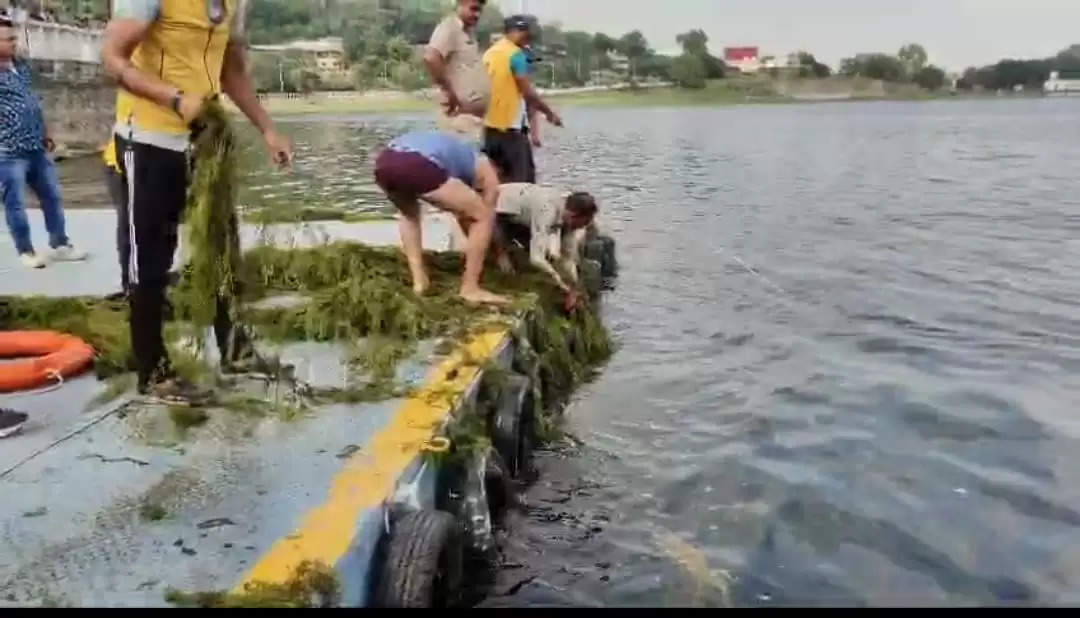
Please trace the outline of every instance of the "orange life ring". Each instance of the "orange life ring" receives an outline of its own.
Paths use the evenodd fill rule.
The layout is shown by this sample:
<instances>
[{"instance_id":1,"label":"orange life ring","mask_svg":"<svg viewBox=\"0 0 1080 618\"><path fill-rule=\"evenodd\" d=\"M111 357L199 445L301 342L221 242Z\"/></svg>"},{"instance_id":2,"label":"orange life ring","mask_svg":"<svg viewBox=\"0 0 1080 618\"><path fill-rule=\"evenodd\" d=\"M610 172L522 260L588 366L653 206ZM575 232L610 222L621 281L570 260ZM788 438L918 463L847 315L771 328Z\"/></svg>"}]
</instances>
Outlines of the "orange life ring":
<instances>
[{"instance_id":1,"label":"orange life ring","mask_svg":"<svg viewBox=\"0 0 1080 618\"><path fill-rule=\"evenodd\" d=\"M32 389L44 386L56 381L57 375L66 378L77 375L85 370L92 364L95 353L94 349L78 337L50 331L0 331L0 358L22 358L26 360L0 364L0 393Z\"/></svg>"}]
</instances>

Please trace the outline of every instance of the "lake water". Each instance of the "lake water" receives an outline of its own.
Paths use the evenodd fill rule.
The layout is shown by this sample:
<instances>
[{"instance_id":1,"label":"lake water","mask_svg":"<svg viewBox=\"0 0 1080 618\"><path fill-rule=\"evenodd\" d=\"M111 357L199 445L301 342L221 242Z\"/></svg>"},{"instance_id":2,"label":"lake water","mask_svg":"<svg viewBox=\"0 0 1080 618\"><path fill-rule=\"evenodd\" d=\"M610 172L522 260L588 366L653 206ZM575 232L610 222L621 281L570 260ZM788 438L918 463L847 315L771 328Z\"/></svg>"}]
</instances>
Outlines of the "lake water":
<instances>
[{"instance_id":1,"label":"lake water","mask_svg":"<svg viewBox=\"0 0 1080 618\"><path fill-rule=\"evenodd\" d=\"M526 494L528 509L504 541L503 565L488 605L569 604L672 605L1080 603L1080 283L1072 270L1080 261L1079 98L673 109L569 109L564 131L550 130L538 160L542 181L597 194L605 224L617 238L623 271L604 308L620 349L598 380L581 391L568 412L568 428L581 442L541 456L542 480ZM371 185L371 146L394 133L433 122L425 115L304 118L282 123L299 144L295 173L256 172L244 198L379 211L387 206Z\"/></svg>"},{"instance_id":2,"label":"lake water","mask_svg":"<svg viewBox=\"0 0 1080 618\"><path fill-rule=\"evenodd\" d=\"M621 348L598 381L581 394L570 412L570 426L583 442L576 467L557 460L552 482L532 492L536 533L515 550L531 579L506 601L676 605L1080 602L1080 284L1073 269L1080 261L1079 100L1026 100L1009 102L878 103L570 113L566 132L541 157L543 178L598 191L607 221L619 240L623 273L605 308Z\"/></svg>"}]
</instances>

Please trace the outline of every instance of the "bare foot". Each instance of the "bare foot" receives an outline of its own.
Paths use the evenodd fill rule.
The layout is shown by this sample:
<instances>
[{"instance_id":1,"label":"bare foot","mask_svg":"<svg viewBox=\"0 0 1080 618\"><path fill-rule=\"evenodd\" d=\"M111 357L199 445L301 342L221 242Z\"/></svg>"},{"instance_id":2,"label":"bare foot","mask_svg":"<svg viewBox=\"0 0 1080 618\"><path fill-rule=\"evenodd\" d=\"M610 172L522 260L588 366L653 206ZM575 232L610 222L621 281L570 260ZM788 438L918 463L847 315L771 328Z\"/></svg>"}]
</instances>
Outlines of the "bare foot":
<instances>
[{"instance_id":1,"label":"bare foot","mask_svg":"<svg viewBox=\"0 0 1080 618\"><path fill-rule=\"evenodd\" d=\"M510 298L492 293L481 288L467 291L463 289L459 294L467 303L478 304L506 305L510 303Z\"/></svg>"},{"instance_id":2,"label":"bare foot","mask_svg":"<svg viewBox=\"0 0 1080 618\"><path fill-rule=\"evenodd\" d=\"M418 296L425 296L430 287L430 281L426 277L422 280L419 280L414 283L413 286L414 293Z\"/></svg>"}]
</instances>

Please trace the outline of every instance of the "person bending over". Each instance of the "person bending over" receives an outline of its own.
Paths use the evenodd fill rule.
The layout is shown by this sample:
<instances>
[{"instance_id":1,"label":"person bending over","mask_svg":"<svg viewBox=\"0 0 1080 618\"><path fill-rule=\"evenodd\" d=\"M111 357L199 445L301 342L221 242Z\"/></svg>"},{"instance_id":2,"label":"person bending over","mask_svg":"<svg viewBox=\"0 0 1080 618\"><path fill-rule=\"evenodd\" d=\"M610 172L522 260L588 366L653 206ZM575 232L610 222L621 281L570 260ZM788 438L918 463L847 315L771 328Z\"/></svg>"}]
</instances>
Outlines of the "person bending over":
<instances>
[{"instance_id":1,"label":"person bending over","mask_svg":"<svg viewBox=\"0 0 1080 618\"><path fill-rule=\"evenodd\" d=\"M503 270L512 268L505 250L513 241L528 249L531 265L550 275L555 284L567 294L570 307L576 305L581 298L575 287L578 281L578 259L585 228L594 221L598 208L592 195L585 192L569 192L549 187L525 183L501 184L496 209L496 259ZM564 281L552 259L557 260L570 282Z\"/></svg>"},{"instance_id":2,"label":"person bending over","mask_svg":"<svg viewBox=\"0 0 1080 618\"><path fill-rule=\"evenodd\" d=\"M470 144L452 135L436 131L423 131L409 133L396 138L378 155L375 165L375 181L402 214L399 224L403 247L411 273L414 292L421 295L427 291L430 282L423 263L422 228L420 200L455 215L466 233L465 266L460 292L462 298L471 303L506 304L508 299L481 288L480 283L486 253L491 240L494 224L494 209L498 188L498 177L493 165Z\"/></svg>"}]
</instances>

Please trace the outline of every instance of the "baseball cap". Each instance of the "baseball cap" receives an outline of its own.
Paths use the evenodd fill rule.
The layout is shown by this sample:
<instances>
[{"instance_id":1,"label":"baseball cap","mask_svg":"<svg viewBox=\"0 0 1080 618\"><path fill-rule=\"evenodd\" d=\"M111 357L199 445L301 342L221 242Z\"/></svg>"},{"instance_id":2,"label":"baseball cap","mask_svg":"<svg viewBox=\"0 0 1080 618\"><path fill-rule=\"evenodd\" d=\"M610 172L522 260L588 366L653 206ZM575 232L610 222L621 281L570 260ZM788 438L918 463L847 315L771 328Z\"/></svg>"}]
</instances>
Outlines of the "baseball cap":
<instances>
[{"instance_id":1,"label":"baseball cap","mask_svg":"<svg viewBox=\"0 0 1080 618\"><path fill-rule=\"evenodd\" d=\"M534 34L537 30L535 17L528 15L519 15L508 16L504 21L504 27L506 32L518 30L524 30Z\"/></svg>"}]
</instances>

